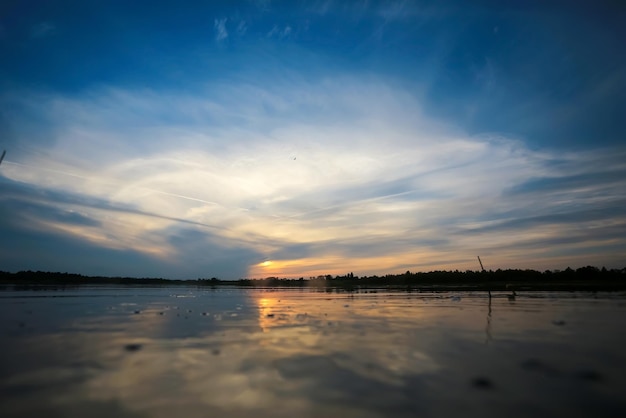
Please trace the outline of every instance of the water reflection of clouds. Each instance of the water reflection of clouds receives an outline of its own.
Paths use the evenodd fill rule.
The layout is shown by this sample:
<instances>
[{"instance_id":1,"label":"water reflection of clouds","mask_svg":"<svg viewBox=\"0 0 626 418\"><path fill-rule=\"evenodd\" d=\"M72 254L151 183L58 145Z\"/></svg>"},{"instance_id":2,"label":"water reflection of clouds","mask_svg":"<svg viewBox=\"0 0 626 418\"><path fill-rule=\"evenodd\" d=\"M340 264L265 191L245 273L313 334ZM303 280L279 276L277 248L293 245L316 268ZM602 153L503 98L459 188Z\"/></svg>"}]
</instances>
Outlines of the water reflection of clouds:
<instances>
[{"instance_id":1,"label":"water reflection of clouds","mask_svg":"<svg viewBox=\"0 0 626 418\"><path fill-rule=\"evenodd\" d=\"M380 311L373 314L371 309L376 300L368 298L362 301L354 298L330 297L322 292L314 295L297 291L263 293L259 295L260 317L263 329L269 332L261 337L265 345L271 347L274 352L288 358L295 357L300 359L292 364L288 361L279 363L292 372L295 365L305 368L309 367L306 362L326 364L330 363L339 370L348 370L358 378L381 382L385 384L398 385L402 384L402 376L407 374L429 372L437 369L436 363L420 348L420 343L415 334L407 333L405 326L398 326L398 321L392 326L388 326L387 320L403 320L399 312L393 309L385 315ZM411 315L418 316L422 307L412 306ZM367 321L369 315L376 320Z\"/></svg>"},{"instance_id":2,"label":"water reflection of clouds","mask_svg":"<svg viewBox=\"0 0 626 418\"><path fill-rule=\"evenodd\" d=\"M529 385L556 392L554 400L540 399L549 409L564 401L570 377L582 370L592 370L623 382L619 376L610 376L611 366L626 364L624 354L610 352L613 364L607 365L601 356L592 361L581 355L592 349L610 351L619 338L608 332L596 336L599 322L614 330L608 310L594 305L581 305L575 300L518 297L514 304L502 295L494 295L492 306L493 341L487 346L484 339L488 304L483 294L330 294L323 292L243 290L195 291L196 298L155 297L134 297L136 305L127 305L126 298L102 298L98 305L88 299L76 302L91 313L72 321L48 334L42 329L22 338L5 339L7 351L1 363L4 376L2 389L17 393L8 416L27 416L34 400L63 413L78 405L117 405L116 416L169 417L174 414L190 417L219 416L320 416L365 417L430 415L466 410L471 416L495 399L489 392L475 392L469 382L484 375L506 396L494 405L494 411L505 413L512 403L524 403L538 394ZM589 387L577 386L572 389L582 397L609 401L617 396L615 386L600 387L597 398ZM547 366L529 371L521 366L531 357L540 359ZM551 321L560 317L568 326L557 326ZM557 370L559 374L546 376L545 370ZM62 310L63 302L48 311ZM12 357L15 364L9 368L7 357ZM124 349L131 343L137 346L131 350Z\"/></svg>"}]
</instances>

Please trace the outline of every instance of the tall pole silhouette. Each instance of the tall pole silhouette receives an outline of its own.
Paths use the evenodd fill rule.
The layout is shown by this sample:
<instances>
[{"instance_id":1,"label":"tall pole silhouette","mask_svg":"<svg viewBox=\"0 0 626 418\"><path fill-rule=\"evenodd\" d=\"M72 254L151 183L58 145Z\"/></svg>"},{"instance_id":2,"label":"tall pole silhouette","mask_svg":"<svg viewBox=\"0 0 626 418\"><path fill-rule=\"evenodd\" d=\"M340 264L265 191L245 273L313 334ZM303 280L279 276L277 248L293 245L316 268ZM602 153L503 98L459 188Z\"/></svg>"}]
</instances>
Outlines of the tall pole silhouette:
<instances>
[{"instance_id":1,"label":"tall pole silhouette","mask_svg":"<svg viewBox=\"0 0 626 418\"><path fill-rule=\"evenodd\" d=\"M3 150L3 152L1 156L0 157L0 163L1 165L2 161L4 158L6 154L6 150Z\"/></svg>"},{"instance_id":2,"label":"tall pole silhouette","mask_svg":"<svg viewBox=\"0 0 626 418\"><path fill-rule=\"evenodd\" d=\"M480 257L481 256L477 256L481 269L482 272L486 272L486 270L485 270L481 260ZM491 293L489 288L488 291L489 303L491 303Z\"/></svg>"},{"instance_id":3,"label":"tall pole silhouette","mask_svg":"<svg viewBox=\"0 0 626 418\"><path fill-rule=\"evenodd\" d=\"M483 266L482 262L480 258L480 256L477 256L481 269L482 272L485 272L485 270Z\"/></svg>"}]
</instances>

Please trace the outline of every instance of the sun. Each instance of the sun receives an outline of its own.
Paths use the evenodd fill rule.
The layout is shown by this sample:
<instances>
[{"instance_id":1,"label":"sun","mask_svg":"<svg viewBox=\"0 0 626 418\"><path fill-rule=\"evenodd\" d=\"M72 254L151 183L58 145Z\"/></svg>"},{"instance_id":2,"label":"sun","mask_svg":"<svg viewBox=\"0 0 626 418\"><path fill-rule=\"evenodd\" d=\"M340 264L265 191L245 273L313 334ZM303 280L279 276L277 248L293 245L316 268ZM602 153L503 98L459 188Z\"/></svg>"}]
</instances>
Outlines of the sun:
<instances>
[{"instance_id":1,"label":"sun","mask_svg":"<svg viewBox=\"0 0 626 418\"><path fill-rule=\"evenodd\" d=\"M265 267L270 267L268 266L272 265L272 261L267 260L259 264L262 266Z\"/></svg>"}]
</instances>

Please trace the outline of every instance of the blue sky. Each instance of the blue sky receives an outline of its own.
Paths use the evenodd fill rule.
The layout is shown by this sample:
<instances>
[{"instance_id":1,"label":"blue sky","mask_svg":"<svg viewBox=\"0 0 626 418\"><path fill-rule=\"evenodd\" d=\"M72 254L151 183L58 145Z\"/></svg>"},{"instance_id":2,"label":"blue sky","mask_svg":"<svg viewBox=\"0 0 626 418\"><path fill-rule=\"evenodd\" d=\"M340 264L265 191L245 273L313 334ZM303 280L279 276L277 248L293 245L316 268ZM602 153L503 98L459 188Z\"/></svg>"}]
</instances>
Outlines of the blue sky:
<instances>
[{"instance_id":1,"label":"blue sky","mask_svg":"<svg viewBox=\"0 0 626 418\"><path fill-rule=\"evenodd\" d=\"M152 2L12 1L0 5L0 147L8 151L0 169L0 270L38 269L96 274L190 278L215 276L225 278L355 273L359 274L477 268L475 256L480 254L488 268L558 269L588 265L622 267L626 246L626 153L623 117L626 113L626 56L621 53L626 7L617 2L543 2L296 1Z\"/></svg>"}]
</instances>

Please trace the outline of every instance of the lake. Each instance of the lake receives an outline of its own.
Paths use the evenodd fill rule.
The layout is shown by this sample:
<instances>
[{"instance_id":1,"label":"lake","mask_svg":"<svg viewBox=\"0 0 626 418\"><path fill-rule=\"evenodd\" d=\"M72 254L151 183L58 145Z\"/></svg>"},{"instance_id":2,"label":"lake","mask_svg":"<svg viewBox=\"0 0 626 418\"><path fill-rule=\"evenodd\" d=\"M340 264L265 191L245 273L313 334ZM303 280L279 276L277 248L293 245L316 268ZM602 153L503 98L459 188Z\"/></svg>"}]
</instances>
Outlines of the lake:
<instances>
[{"instance_id":1,"label":"lake","mask_svg":"<svg viewBox=\"0 0 626 418\"><path fill-rule=\"evenodd\" d=\"M8 287L0 291L0 406L2 417L256 417L435 417L446 416L481 417L626 416L626 293L543 292L493 293L490 299L485 292L390 292L379 289L348 293L295 289L265 289L174 287L90 287L18 290Z\"/></svg>"}]
</instances>

